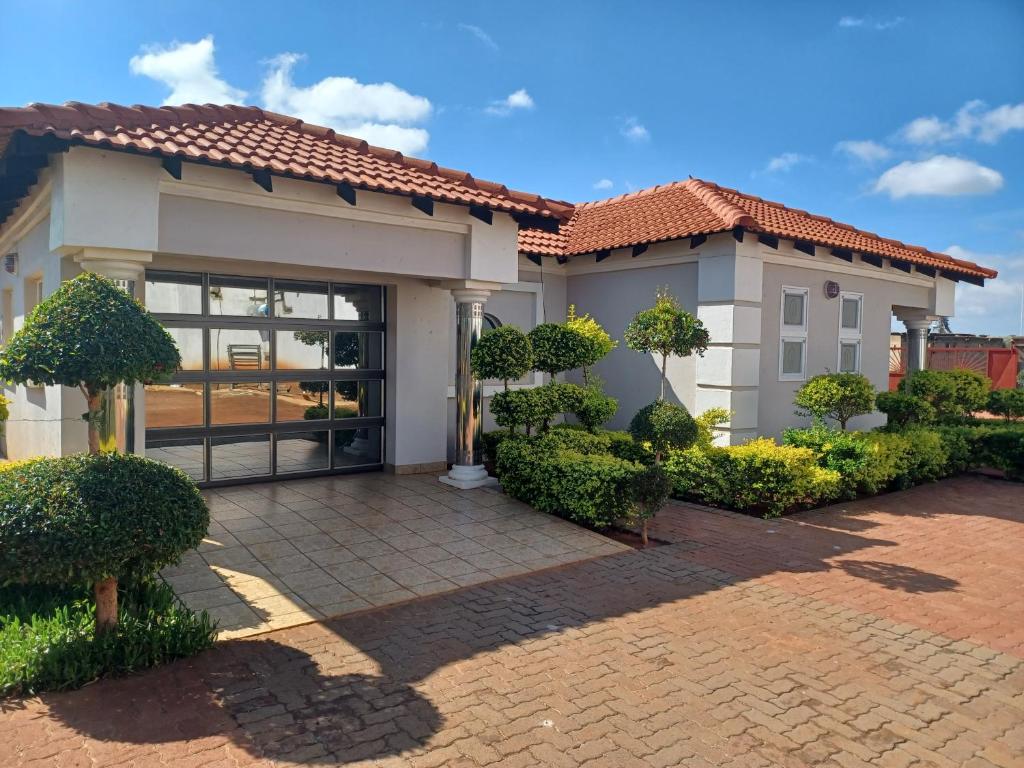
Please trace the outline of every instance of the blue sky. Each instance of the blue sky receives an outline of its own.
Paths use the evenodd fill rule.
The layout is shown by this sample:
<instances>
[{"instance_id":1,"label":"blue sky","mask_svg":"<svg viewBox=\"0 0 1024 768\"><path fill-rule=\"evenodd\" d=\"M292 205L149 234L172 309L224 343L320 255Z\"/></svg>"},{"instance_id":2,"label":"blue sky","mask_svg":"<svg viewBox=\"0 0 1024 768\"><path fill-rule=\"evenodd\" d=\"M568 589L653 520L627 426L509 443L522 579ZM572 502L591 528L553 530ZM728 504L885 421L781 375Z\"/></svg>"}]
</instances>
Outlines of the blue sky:
<instances>
[{"instance_id":1,"label":"blue sky","mask_svg":"<svg viewBox=\"0 0 1024 768\"><path fill-rule=\"evenodd\" d=\"M130 14L90 4L37 0L5 0L3 44L0 48L0 104L81 101L158 104L187 101L234 101L273 107L526 190L573 201L604 197L693 175L832 217L893 238L962 256L1001 269L1001 279L961 292L954 330L1000 334L1019 333L1024 262L1024 6L1019 0L959 2L631 2L490 3L334 2L181 2L132 6Z\"/></svg>"}]
</instances>

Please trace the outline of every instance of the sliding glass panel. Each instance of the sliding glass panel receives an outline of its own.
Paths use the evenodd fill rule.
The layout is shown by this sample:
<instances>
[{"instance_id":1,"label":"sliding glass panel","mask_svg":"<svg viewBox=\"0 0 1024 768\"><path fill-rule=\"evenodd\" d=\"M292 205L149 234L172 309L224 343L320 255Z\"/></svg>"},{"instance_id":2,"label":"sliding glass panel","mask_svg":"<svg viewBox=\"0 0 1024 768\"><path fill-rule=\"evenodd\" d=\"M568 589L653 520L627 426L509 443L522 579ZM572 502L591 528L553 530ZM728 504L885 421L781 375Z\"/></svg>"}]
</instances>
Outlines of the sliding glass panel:
<instances>
[{"instance_id":1,"label":"sliding glass panel","mask_svg":"<svg viewBox=\"0 0 1024 768\"><path fill-rule=\"evenodd\" d=\"M382 291L381 286L357 285L343 285L335 284L333 289L334 303L334 320L344 320L378 322L383 321Z\"/></svg>"},{"instance_id":2,"label":"sliding glass panel","mask_svg":"<svg viewBox=\"0 0 1024 768\"><path fill-rule=\"evenodd\" d=\"M382 430L379 426L366 428L334 431L334 468L347 467L381 463Z\"/></svg>"},{"instance_id":3,"label":"sliding glass panel","mask_svg":"<svg viewBox=\"0 0 1024 768\"><path fill-rule=\"evenodd\" d=\"M269 316L268 297L268 279L258 278L210 276L209 312L211 316L228 316L265 318Z\"/></svg>"},{"instance_id":4,"label":"sliding glass panel","mask_svg":"<svg viewBox=\"0 0 1024 768\"><path fill-rule=\"evenodd\" d=\"M328 446L328 431L287 433L278 435L275 441L277 454L277 473L303 472L329 469Z\"/></svg>"},{"instance_id":5,"label":"sliding glass panel","mask_svg":"<svg viewBox=\"0 0 1024 768\"><path fill-rule=\"evenodd\" d=\"M181 370L186 371L200 371L204 369L203 352L203 330L199 328L191 328L169 327L167 331L174 340L182 359Z\"/></svg>"},{"instance_id":6,"label":"sliding glass panel","mask_svg":"<svg viewBox=\"0 0 1024 768\"><path fill-rule=\"evenodd\" d=\"M335 410L335 418L374 417L382 415L382 382L378 380L366 381L342 381L334 382L335 392L334 406Z\"/></svg>"},{"instance_id":7,"label":"sliding glass panel","mask_svg":"<svg viewBox=\"0 0 1024 768\"><path fill-rule=\"evenodd\" d=\"M210 382L210 425L220 425L265 423L270 421L271 384L267 382Z\"/></svg>"},{"instance_id":8,"label":"sliding glass panel","mask_svg":"<svg viewBox=\"0 0 1024 768\"><path fill-rule=\"evenodd\" d=\"M357 332L339 331L334 333L334 368L339 369L366 369L377 370L383 368L382 341L383 334L378 332Z\"/></svg>"},{"instance_id":9,"label":"sliding glass panel","mask_svg":"<svg viewBox=\"0 0 1024 768\"><path fill-rule=\"evenodd\" d=\"M154 273L146 273L145 290L145 305L150 312L156 314L202 314L202 279L200 274L170 273Z\"/></svg>"},{"instance_id":10,"label":"sliding glass panel","mask_svg":"<svg viewBox=\"0 0 1024 768\"><path fill-rule=\"evenodd\" d=\"M328 368L329 331L325 330L279 330L275 331L276 355L277 370L296 370L324 369Z\"/></svg>"},{"instance_id":11,"label":"sliding glass panel","mask_svg":"<svg viewBox=\"0 0 1024 768\"><path fill-rule=\"evenodd\" d=\"M204 426L204 393L205 385L201 383L184 383L180 384L145 384L145 425L147 429L198 426Z\"/></svg>"},{"instance_id":12,"label":"sliding glass panel","mask_svg":"<svg viewBox=\"0 0 1024 768\"><path fill-rule=\"evenodd\" d=\"M263 434L233 437L211 437L211 480L224 480L267 475L271 472L270 453L270 434Z\"/></svg>"},{"instance_id":13,"label":"sliding glass panel","mask_svg":"<svg viewBox=\"0 0 1024 768\"><path fill-rule=\"evenodd\" d=\"M276 418L277 422L296 421L325 420L329 414L330 392L330 382L325 380L314 380L312 381L279 381L276 385Z\"/></svg>"},{"instance_id":14,"label":"sliding glass panel","mask_svg":"<svg viewBox=\"0 0 1024 768\"><path fill-rule=\"evenodd\" d=\"M311 283L292 281L276 280L274 286L274 315L278 318L289 319L328 319L328 287L326 283Z\"/></svg>"},{"instance_id":15,"label":"sliding glass panel","mask_svg":"<svg viewBox=\"0 0 1024 768\"><path fill-rule=\"evenodd\" d=\"M270 368L269 351L270 330L227 328L210 328L210 371L241 371L264 370Z\"/></svg>"},{"instance_id":16,"label":"sliding glass panel","mask_svg":"<svg viewBox=\"0 0 1024 768\"><path fill-rule=\"evenodd\" d=\"M165 463L180 469L197 482L202 482L205 478L205 451L203 438L184 438L169 440L147 440L145 448L146 458Z\"/></svg>"}]
</instances>

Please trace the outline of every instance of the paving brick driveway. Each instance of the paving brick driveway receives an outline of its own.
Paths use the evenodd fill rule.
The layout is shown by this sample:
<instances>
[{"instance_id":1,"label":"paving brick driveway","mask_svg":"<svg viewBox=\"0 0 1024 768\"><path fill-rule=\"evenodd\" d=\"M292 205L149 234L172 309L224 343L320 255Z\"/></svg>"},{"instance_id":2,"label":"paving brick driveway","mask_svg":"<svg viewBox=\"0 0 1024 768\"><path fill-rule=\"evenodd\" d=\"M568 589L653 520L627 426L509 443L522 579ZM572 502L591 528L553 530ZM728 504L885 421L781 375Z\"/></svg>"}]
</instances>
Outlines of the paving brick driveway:
<instances>
[{"instance_id":1,"label":"paving brick driveway","mask_svg":"<svg viewBox=\"0 0 1024 768\"><path fill-rule=\"evenodd\" d=\"M674 543L641 552L623 553L250 639L227 642L203 656L129 679L101 682L82 691L31 700L0 714L0 766L122 765L229 766L307 761L315 764L569 766L1003 766L1024 766L1024 557L1024 494L1020 486L979 478L961 479L779 521L763 521L678 505L660 515L656 533Z\"/></svg>"}]
</instances>

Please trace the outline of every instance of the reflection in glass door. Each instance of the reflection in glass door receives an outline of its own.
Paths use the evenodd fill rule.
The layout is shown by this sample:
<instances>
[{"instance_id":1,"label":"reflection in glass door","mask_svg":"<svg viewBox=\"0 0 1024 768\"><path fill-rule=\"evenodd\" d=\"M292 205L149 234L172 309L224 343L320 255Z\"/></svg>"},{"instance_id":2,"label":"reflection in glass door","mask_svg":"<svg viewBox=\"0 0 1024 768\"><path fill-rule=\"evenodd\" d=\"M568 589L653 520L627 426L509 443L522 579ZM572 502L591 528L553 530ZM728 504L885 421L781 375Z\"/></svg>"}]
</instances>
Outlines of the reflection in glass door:
<instances>
[{"instance_id":1,"label":"reflection in glass door","mask_svg":"<svg viewBox=\"0 0 1024 768\"><path fill-rule=\"evenodd\" d=\"M215 484L381 468L383 460L384 392L384 290L379 286L284 280L149 270L146 276L146 304L174 337L182 356L182 368L168 381L145 385L146 456L178 466L201 484Z\"/></svg>"}]
</instances>

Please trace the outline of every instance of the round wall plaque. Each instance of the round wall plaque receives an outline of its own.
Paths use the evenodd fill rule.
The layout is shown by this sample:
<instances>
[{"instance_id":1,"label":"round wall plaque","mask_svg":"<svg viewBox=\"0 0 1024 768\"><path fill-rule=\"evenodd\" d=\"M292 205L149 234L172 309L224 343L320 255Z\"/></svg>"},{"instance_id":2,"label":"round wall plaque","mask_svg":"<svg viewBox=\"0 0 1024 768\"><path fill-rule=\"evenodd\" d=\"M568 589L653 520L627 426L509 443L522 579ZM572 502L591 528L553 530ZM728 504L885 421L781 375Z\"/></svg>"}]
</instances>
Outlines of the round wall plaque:
<instances>
[{"instance_id":1,"label":"round wall plaque","mask_svg":"<svg viewBox=\"0 0 1024 768\"><path fill-rule=\"evenodd\" d=\"M829 280L824 283L824 291L827 298L832 299L837 298L840 293L840 286L837 282Z\"/></svg>"}]
</instances>

